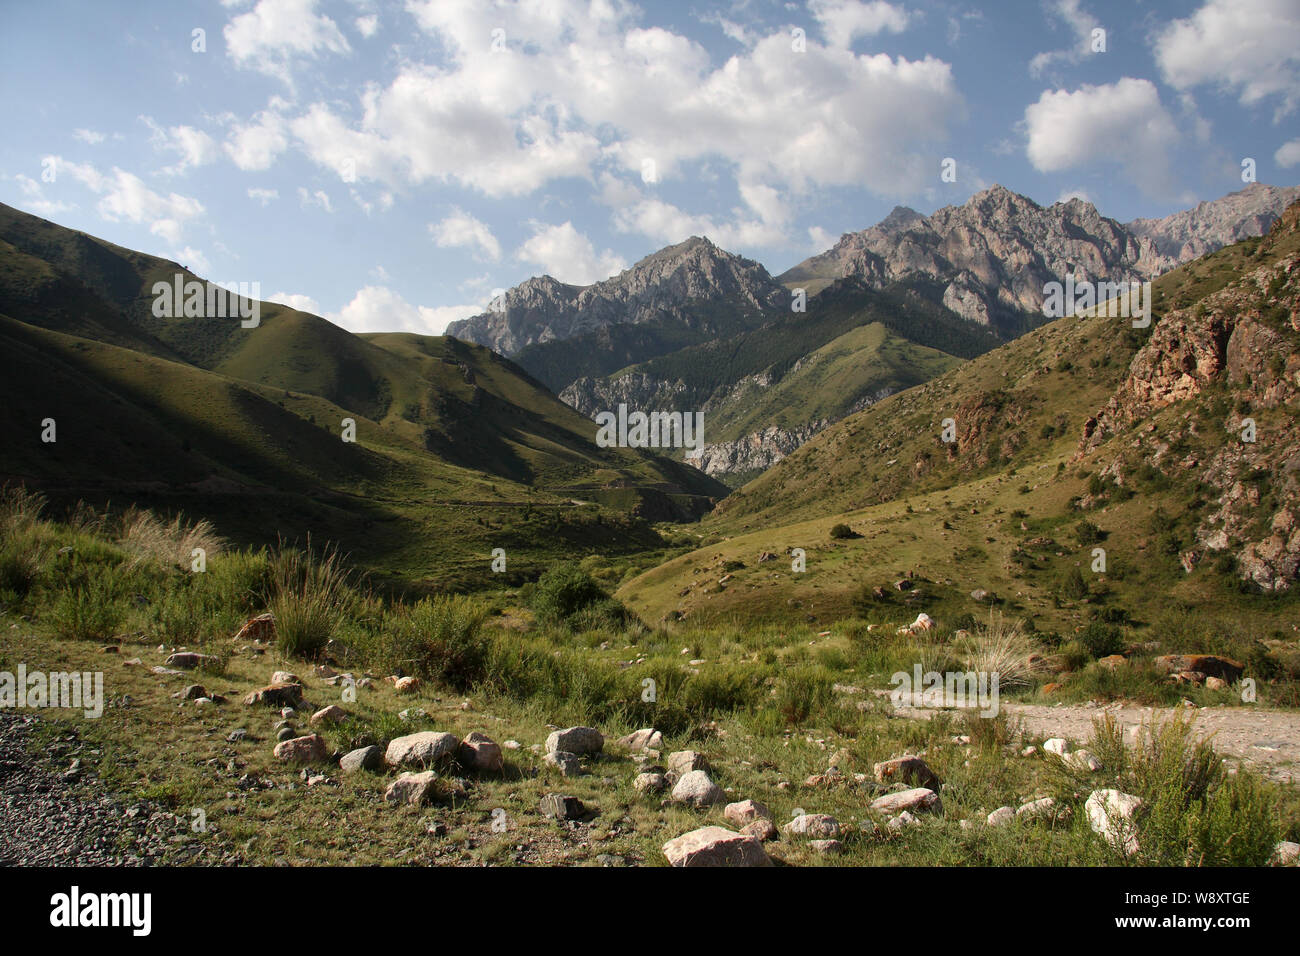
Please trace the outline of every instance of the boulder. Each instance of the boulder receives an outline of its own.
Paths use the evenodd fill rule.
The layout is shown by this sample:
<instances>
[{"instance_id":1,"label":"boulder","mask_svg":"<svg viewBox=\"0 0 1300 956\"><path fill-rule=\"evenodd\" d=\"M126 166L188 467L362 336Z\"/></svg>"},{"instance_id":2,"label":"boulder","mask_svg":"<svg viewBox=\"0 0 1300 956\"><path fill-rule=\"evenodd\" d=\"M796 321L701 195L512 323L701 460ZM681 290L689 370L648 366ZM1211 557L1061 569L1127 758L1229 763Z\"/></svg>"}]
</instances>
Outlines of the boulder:
<instances>
[{"instance_id":1,"label":"boulder","mask_svg":"<svg viewBox=\"0 0 1300 956\"><path fill-rule=\"evenodd\" d=\"M405 676L407 677L393 678L395 692L400 695L413 694L420 688L420 682L418 678L411 676Z\"/></svg>"},{"instance_id":2,"label":"boulder","mask_svg":"<svg viewBox=\"0 0 1300 956\"><path fill-rule=\"evenodd\" d=\"M768 866L773 865L758 839L717 826L709 826L688 832L665 843L661 849L672 867L756 866Z\"/></svg>"},{"instance_id":3,"label":"boulder","mask_svg":"<svg viewBox=\"0 0 1300 956\"><path fill-rule=\"evenodd\" d=\"M1062 738L1056 737L1044 741L1043 746L1043 751L1062 757L1068 752L1068 742Z\"/></svg>"},{"instance_id":4,"label":"boulder","mask_svg":"<svg viewBox=\"0 0 1300 956\"><path fill-rule=\"evenodd\" d=\"M1238 681L1244 672L1244 664L1232 659L1215 655L1197 654L1162 655L1153 659L1153 664L1157 670L1171 675L1188 672L1194 672L1219 678L1230 684Z\"/></svg>"},{"instance_id":5,"label":"boulder","mask_svg":"<svg viewBox=\"0 0 1300 956\"><path fill-rule=\"evenodd\" d=\"M1081 772L1096 772L1103 769L1102 761L1090 752L1084 749L1080 749L1070 753L1063 758L1066 765L1072 769Z\"/></svg>"},{"instance_id":6,"label":"boulder","mask_svg":"<svg viewBox=\"0 0 1300 956\"><path fill-rule=\"evenodd\" d=\"M809 841L808 846L820 855L830 856L839 855L844 852L844 845L837 839L818 839Z\"/></svg>"},{"instance_id":7,"label":"boulder","mask_svg":"<svg viewBox=\"0 0 1300 956\"><path fill-rule=\"evenodd\" d=\"M1300 843L1284 841L1277 844L1269 861L1270 866L1296 866L1300 859Z\"/></svg>"},{"instance_id":8,"label":"boulder","mask_svg":"<svg viewBox=\"0 0 1300 956\"><path fill-rule=\"evenodd\" d=\"M1085 809L1090 828L1113 846L1123 851L1125 855L1131 855L1139 849L1134 819L1144 805L1142 798L1113 789L1103 789L1092 792L1085 803Z\"/></svg>"},{"instance_id":9,"label":"boulder","mask_svg":"<svg viewBox=\"0 0 1300 956\"><path fill-rule=\"evenodd\" d=\"M276 759L283 761L304 763L322 761L326 759L328 755L324 740L316 734L311 734L305 736L288 739L276 744L273 753Z\"/></svg>"},{"instance_id":10,"label":"boulder","mask_svg":"<svg viewBox=\"0 0 1300 956\"><path fill-rule=\"evenodd\" d=\"M362 770L374 771L381 769L384 765L384 752L379 746L367 746L349 752L340 759L340 769L351 772Z\"/></svg>"},{"instance_id":11,"label":"boulder","mask_svg":"<svg viewBox=\"0 0 1300 956\"><path fill-rule=\"evenodd\" d=\"M669 753L667 760L667 768L671 772L681 775L697 770L703 770L707 768L707 764L702 754L692 750Z\"/></svg>"},{"instance_id":12,"label":"boulder","mask_svg":"<svg viewBox=\"0 0 1300 956\"><path fill-rule=\"evenodd\" d=\"M997 827L1007 825L1013 822L1016 817L1016 812L1011 806L1001 806L987 815L986 822L988 826Z\"/></svg>"},{"instance_id":13,"label":"boulder","mask_svg":"<svg viewBox=\"0 0 1300 956\"><path fill-rule=\"evenodd\" d=\"M1017 818L1028 820L1064 821L1070 817L1071 811L1069 805L1061 805L1052 797L1044 797L1025 803L1015 810Z\"/></svg>"},{"instance_id":14,"label":"boulder","mask_svg":"<svg viewBox=\"0 0 1300 956\"><path fill-rule=\"evenodd\" d=\"M207 690L201 685L189 685L182 693L182 698L188 700L195 700L209 697Z\"/></svg>"},{"instance_id":15,"label":"boulder","mask_svg":"<svg viewBox=\"0 0 1300 956\"><path fill-rule=\"evenodd\" d=\"M581 758L574 754L562 751L545 754L542 759L545 764L556 767L560 772L562 776L569 777L578 776L583 772Z\"/></svg>"},{"instance_id":16,"label":"boulder","mask_svg":"<svg viewBox=\"0 0 1300 956\"><path fill-rule=\"evenodd\" d=\"M408 765L418 765L427 767L447 758L454 756L461 741L453 734L434 731L426 731L395 738L388 745L385 755L385 762L392 767Z\"/></svg>"},{"instance_id":17,"label":"boulder","mask_svg":"<svg viewBox=\"0 0 1300 956\"><path fill-rule=\"evenodd\" d=\"M903 783L938 791L940 786L940 780L920 757L906 755L876 764L872 769L878 781L886 784Z\"/></svg>"},{"instance_id":18,"label":"boulder","mask_svg":"<svg viewBox=\"0 0 1300 956\"><path fill-rule=\"evenodd\" d=\"M544 796L539 803L539 813L548 818L558 820L573 820L581 817L587 812L584 804L575 796L551 793Z\"/></svg>"},{"instance_id":19,"label":"boulder","mask_svg":"<svg viewBox=\"0 0 1300 956\"><path fill-rule=\"evenodd\" d=\"M299 676L291 672L278 670L273 672L271 679L271 684L302 684L303 682Z\"/></svg>"},{"instance_id":20,"label":"boulder","mask_svg":"<svg viewBox=\"0 0 1300 956\"><path fill-rule=\"evenodd\" d=\"M661 750L663 745L663 738L661 732L650 728L639 730L620 739L618 743L622 746L632 751L641 751L649 749L656 750Z\"/></svg>"},{"instance_id":21,"label":"boulder","mask_svg":"<svg viewBox=\"0 0 1300 956\"><path fill-rule=\"evenodd\" d=\"M602 752L604 744L603 735L596 729L589 727L573 727L553 732L547 738L545 748L548 753L565 752L580 756Z\"/></svg>"},{"instance_id":22,"label":"boulder","mask_svg":"<svg viewBox=\"0 0 1300 956\"><path fill-rule=\"evenodd\" d=\"M634 788L638 793L649 794L655 794L663 792L668 786L667 778L662 773L654 772L644 772L637 775L633 781Z\"/></svg>"},{"instance_id":23,"label":"boulder","mask_svg":"<svg viewBox=\"0 0 1300 956\"><path fill-rule=\"evenodd\" d=\"M457 757L462 766L473 771L481 773L494 773L502 770L504 763L501 747L493 740L485 734L475 731L466 736L457 750Z\"/></svg>"},{"instance_id":24,"label":"boulder","mask_svg":"<svg viewBox=\"0 0 1300 956\"><path fill-rule=\"evenodd\" d=\"M871 803L871 809L883 813L895 813L906 811L942 814L942 803L937 793L927 788L913 788L879 797Z\"/></svg>"},{"instance_id":25,"label":"boulder","mask_svg":"<svg viewBox=\"0 0 1300 956\"><path fill-rule=\"evenodd\" d=\"M169 666L186 669L191 669L203 667L216 666L220 663L220 659L214 656L193 652L176 652L168 656L164 663Z\"/></svg>"},{"instance_id":26,"label":"boulder","mask_svg":"<svg viewBox=\"0 0 1300 956\"><path fill-rule=\"evenodd\" d=\"M724 810L724 818L737 827L743 827L759 819L771 820L771 814L766 806L751 799L727 804Z\"/></svg>"},{"instance_id":27,"label":"boulder","mask_svg":"<svg viewBox=\"0 0 1300 956\"><path fill-rule=\"evenodd\" d=\"M390 784L384 795L385 802L391 805L406 804L416 806L420 806L431 802L436 792L437 775L433 770L415 773L405 772Z\"/></svg>"},{"instance_id":28,"label":"boulder","mask_svg":"<svg viewBox=\"0 0 1300 956\"><path fill-rule=\"evenodd\" d=\"M767 819L757 819L747 824L741 828L741 833L765 843L779 838L779 832L773 822Z\"/></svg>"},{"instance_id":29,"label":"boulder","mask_svg":"<svg viewBox=\"0 0 1300 956\"><path fill-rule=\"evenodd\" d=\"M672 801L696 808L702 808L723 802L726 794L711 780L704 770L694 770L682 775L671 792Z\"/></svg>"},{"instance_id":30,"label":"boulder","mask_svg":"<svg viewBox=\"0 0 1300 956\"><path fill-rule=\"evenodd\" d=\"M249 706L260 704L266 706L280 708L288 706L293 707L301 705L303 688L299 683L273 683L265 687L250 693L243 700L244 705Z\"/></svg>"},{"instance_id":31,"label":"boulder","mask_svg":"<svg viewBox=\"0 0 1300 956\"><path fill-rule=\"evenodd\" d=\"M838 821L833 817L826 814L815 813L799 815L781 829L786 836L794 836L810 839L835 840L840 836L841 830Z\"/></svg>"},{"instance_id":32,"label":"boulder","mask_svg":"<svg viewBox=\"0 0 1300 956\"><path fill-rule=\"evenodd\" d=\"M241 627L235 637L235 641L250 641L258 643L270 643L274 641L276 636L274 615L268 612L248 619Z\"/></svg>"},{"instance_id":33,"label":"boulder","mask_svg":"<svg viewBox=\"0 0 1300 956\"><path fill-rule=\"evenodd\" d=\"M314 726L319 725L336 723L342 720L348 716L346 711L337 705L330 705L315 712L310 719L310 724Z\"/></svg>"}]
</instances>

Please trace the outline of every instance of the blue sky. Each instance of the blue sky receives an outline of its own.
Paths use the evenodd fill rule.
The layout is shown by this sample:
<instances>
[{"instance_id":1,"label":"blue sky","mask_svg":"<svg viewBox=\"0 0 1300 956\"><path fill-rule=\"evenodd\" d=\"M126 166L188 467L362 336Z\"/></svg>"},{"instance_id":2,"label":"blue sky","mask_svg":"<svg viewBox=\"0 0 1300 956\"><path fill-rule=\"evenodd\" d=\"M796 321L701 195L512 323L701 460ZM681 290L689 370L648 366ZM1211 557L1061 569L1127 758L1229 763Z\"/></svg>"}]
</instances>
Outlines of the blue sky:
<instances>
[{"instance_id":1,"label":"blue sky","mask_svg":"<svg viewBox=\"0 0 1300 956\"><path fill-rule=\"evenodd\" d=\"M1077 193L1117 220L1163 215L1242 188L1242 159L1254 159L1258 181L1286 186L1300 181L1300 0L916 2L846 0L630 3L619 0L253 0L74 2L0 4L0 80L6 136L0 146L0 201L126 246L175 259L217 282L259 282L263 297L286 301L357 331L441 331L448 321L482 311L493 292L543 272L579 284L606 277L665 245L699 233L778 272L906 204L926 214L998 182L1045 205ZM955 182L941 177L945 158L955 159Z\"/></svg>"}]
</instances>

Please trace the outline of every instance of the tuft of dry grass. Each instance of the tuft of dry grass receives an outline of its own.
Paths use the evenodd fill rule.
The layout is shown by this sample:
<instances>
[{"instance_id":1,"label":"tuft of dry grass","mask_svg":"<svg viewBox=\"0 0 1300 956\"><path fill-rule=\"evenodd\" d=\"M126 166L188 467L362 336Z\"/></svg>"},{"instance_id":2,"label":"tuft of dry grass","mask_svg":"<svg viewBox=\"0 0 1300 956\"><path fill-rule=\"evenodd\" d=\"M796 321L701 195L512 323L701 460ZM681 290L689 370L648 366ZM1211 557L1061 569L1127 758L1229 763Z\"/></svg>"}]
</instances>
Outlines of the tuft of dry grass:
<instances>
[{"instance_id":1,"label":"tuft of dry grass","mask_svg":"<svg viewBox=\"0 0 1300 956\"><path fill-rule=\"evenodd\" d=\"M206 519L193 522L187 521L182 513L177 515L168 523L150 511L133 507L124 512L118 523L117 541L123 549L133 554L137 560L154 560L166 566L190 567L196 549L201 549L208 558L220 552L226 543L216 534L214 527Z\"/></svg>"},{"instance_id":2,"label":"tuft of dry grass","mask_svg":"<svg viewBox=\"0 0 1300 956\"><path fill-rule=\"evenodd\" d=\"M47 503L47 499L42 493L29 490L24 485L6 483L0 490L0 542L32 529L36 524Z\"/></svg>"},{"instance_id":3,"label":"tuft of dry grass","mask_svg":"<svg viewBox=\"0 0 1300 956\"><path fill-rule=\"evenodd\" d=\"M955 642L954 649L961 657L967 670L979 672L998 673L999 687L1024 687L1033 684L1029 660L1036 650L1034 643L1024 631L1022 621L1008 623L1002 615L992 615L988 625L980 627L975 634Z\"/></svg>"}]
</instances>

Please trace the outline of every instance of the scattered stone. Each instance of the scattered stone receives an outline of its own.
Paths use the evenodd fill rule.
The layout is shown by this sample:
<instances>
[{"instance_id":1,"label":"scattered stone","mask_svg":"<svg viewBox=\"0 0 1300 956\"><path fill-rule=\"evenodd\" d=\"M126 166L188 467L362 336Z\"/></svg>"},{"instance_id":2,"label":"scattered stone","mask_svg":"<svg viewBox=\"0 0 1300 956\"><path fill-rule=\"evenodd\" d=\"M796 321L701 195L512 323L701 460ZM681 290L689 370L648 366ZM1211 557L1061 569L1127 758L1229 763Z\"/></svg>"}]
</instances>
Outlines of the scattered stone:
<instances>
[{"instance_id":1,"label":"scattered stone","mask_svg":"<svg viewBox=\"0 0 1300 956\"><path fill-rule=\"evenodd\" d=\"M766 806L751 799L727 804L724 810L724 818L737 827L743 827L757 820L771 820L771 814Z\"/></svg>"},{"instance_id":2,"label":"scattered stone","mask_svg":"<svg viewBox=\"0 0 1300 956\"><path fill-rule=\"evenodd\" d=\"M1114 654L1101 658L1097 661L1098 665L1106 668L1112 670L1127 663L1127 659L1122 655L1118 654Z\"/></svg>"},{"instance_id":3,"label":"scattered stone","mask_svg":"<svg viewBox=\"0 0 1300 956\"><path fill-rule=\"evenodd\" d=\"M941 783L938 777L921 758L909 755L874 764L873 771L878 781L887 784L900 782L932 790L938 791Z\"/></svg>"},{"instance_id":4,"label":"scattered stone","mask_svg":"<svg viewBox=\"0 0 1300 956\"><path fill-rule=\"evenodd\" d=\"M416 773L405 772L389 785L384 796L385 802L394 805L406 804L418 806L431 802L434 795L437 775L433 770Z\"/></svg>"},{"instance_id":5,"label":"scattered stone","mask_svg":"<svg viewBox=\"0 0 1300 956\"><path fill-rule=\"evenodd\" d=\"M668 781L664 774L656 772L644 772L637 775L633 781L634 788L638 793L649 794L656 794L661 793L668 788Z\"/></svg>"},{"instance_id":6,"label":"scattered stone","mask_svg":"<svg viewBox=\"0 0 1300 956\"><path fill-rule=\"evenodd\" d=\"M782 832L788 836L795 836L811 839L833 840L838 838L841 832L839 822L833 817L826 814L815 813L801 815L796 817L782 828Z\"/></svg>"},{"instance_id":7,"label":"scattered stone","mask_svg":"<svg viewBox=\"0 0 1300 956\"><path fill-rule=\"evenodd\" d=\"M219 665L220 658L195 652L176 652L167 657L164 663L169 666L187 669Z\"/></svg>"},{"instance_id":8,"label":"scattered stone","mask_svg":"<svg viewBox=\"0 0 1300 956\"><path fill-rule=\"evenodd\" d=\"M844 847L841 841L834 839L816 839L809 841L808 846L820 855L829 856L841 855L844 851Z\"/></svg>"},{"instance_id":9,"label":"scattered stone","mask_svg":"<svg viewBox=\"0 0 1300 956\"><path fill-rule=\"evenodd\" d=\"M301 704L303 687L299 684L293 683L275 683L247 695L243 700L244 705L249 706L260 704L272 707L297 706Z\"/></svg>"},{"instance_id":10,"label":"scattered stone","mask_svg":"<svg viewBox=\"0 0 1300 956\"><path fill-rule=\"evenodd\" d=\"M672 867L756 866L768 866L773 865L758 839L717 826L707 826L684 834L665 843L661 849Z\"/></svg>"},{"instance_id":11,"label":"scattered stone","mask_svg":"<svg viewBox=\"0 0 1300 956\"><path fill-rule=\"evenodd\" d=\"M340 675L332 668L325 664L318 664L313 669L313 673L315 677L323 679L329 679L336 678Z\"/></svg>"},{"instance_id":12,"label":"scattered stone","mask_svg":"<svg viewBox=\"0 0 1300 956\"><path fill-rule=\"evenodd\" d=\"M332 724L341 721L348 716L346 711L338 705L330 705L312 714L310 720L310 724L314 726L325 724Z\"/></svg>"},{"instance_id":13,"label":"scattered stone","mask_svg":"<svg viewBox=\"0 0 1300 956\"><path fill-rule=\"evenodd\" d=\"M1270 866L1296 866L1300 858L1300 843L1284 841L1277 844L1269 861Z\"/></svg>"},{"instance_id":14,"label":"scattered stone","mask_svg":"<svg viewBox=\"0 0 1300 956\"><path fill-rule=\"evenodd\" d=\"M277 732L277 740L282 742L292 740L298 736L297 731L292 727L287 726L279 728Z\"/></svg>"},{"instance_id":15,"label":"scattered stone","mask_svg":"<svg viewBox=\"0 0 1300 956\"><path fill-rule=\"evenodd\" d=\"M1244 670L1244 664L1229 658L1214 655L1196 654L1177 654L1160 656L1153 659L1153 664L1157 670L1169 674L1176 674L1190 672L1197 672L1207 677L1211 676L1219 678L1230 684L1240 679Z\"/></svg>"},{"instance_id":16,"label":"scattered stone","mask_svg":"<svg viewBox=\"0 0 1300 956\"><path fill-rule=\"evenodd\" d=\"M579 776L583 771L581 758L574 754L562 751L545 754L542 759L544 763L557 768L563 777L570 777Z\"/></svg>"},{"instance_id":17,"label":"scattered stone","mask_svg":"<svg viewBox=\"0 0 1300 956\"><path fill-rule=\"evenodd\" d=\"M1046 740L1043 744L1043 751L1064 757L1068 751L1068 744L1065 739L1057 737Z\"/></svg>"},{"instance_id":18,"label":"scattered stone","mask_svg":"<svg viewBox=\"0 0 1300 956\"><path fill-rule=\"evenodd\" d=\"M661 750L663 746L663 738L662 733L652 728L648 728L639 730L620 739L618 743L622 746L632 751L643 751L648 749Z\"/></svg>"},{"instance_id":19,"label":"scattered stone","mask_svg":"<svg viewBox=\"0 0 1300 956\"><path fill-rule=\"evenodd\" d=\"M1225 689L1229 686L1227 682L1219 677L1210 676L1205 679L1205 687L1210 690L1221 690Z\"/></svg>"},{"instance_id":20,"label":"scattered stone","mask_svg":"<svg viewBox=\"0 0 1300 956\"><path fill-rule=\"evenodd\" d=\"M602 752L604 744L603 735L596 729L589 727L573 727L553 732L547 738L545 748L548 753L564 752L580 756Z\"/></svg>"},{"instance_id":21,"label":"scattered stone","mask_svg":"<svg viewBox=\"0 0 1300 956\"><path fill-rule=\"evenodd\" d=\"M581 817L587 812L584 804L575 796L551 793L544 796L539 803L539 812L545 817L557 820L573 820Z\"/></svg>"},{"instance_id":22,"label":"scattered stone","mask_svg":"<svg viewBox=\"0 0 1300 956\"><path fill-rule=\"evenodd\" d=\"M276 745L273 752L275 757L281 761L302 763L322 761L327 759L328 754L324 740L316 734L312 734L282 741Z\"/></svg>"},{"instance_id":23,"label":"scattered stone","mask_svg":"<svg viewBox=\"0 0 1300 956\"><path fill-rule=\"evenodd\" d=\"M1045 797L1025 803L1015 810L1016 817L1030 820L1064 821L1071 816L1071 808L1067 805L1061 805L1052 797Z\"/></svg>"},{"instance_id":24,"label":"scattered stone","mask_svg":"<svg viewBox=\"0 0 1300 956\"><path fill-rule=\"evenodd\" d=\"M227 735L226 740L233 743L242 741L248 738L248 731L243 728L239 728L232 731Z\"/></svg>"},{"instance_id":25,"label":"scattered stone","mask_svg":"<svg viewBox=\"0 0 1300 956\"><path fill-rule=\"evenodd\" d=\"M407 708L397 713L398 717L405 722L411 722L428 717L427 713L423 708Z\"/></svg>"},{"instance_id":26,"label":"scattered stone","mask_svg":"<svg viewBox=\"0 0 1300 956\"><path fill-rule=\"evenodd\" d=\"M291 672L278 670L273 672L271 680L271 684L302 684L303 682L299 676Z\"/></svg>"},{"instance_id":27,"label":"scattered stone","mask_svg":"<svg viewBox=\"0 0 1300 956\"><path fill-rule=\"evenodd\" d=\"M276 638L274 615L268 612L248 619L235 636L235 641L250 641L258 643L272 643Z\"/></svg>"},{"instance_id":28,"label":"scattered stone","mask_svg":"<svg viewBox=\"0 0 1300 956\"><path fill-rule=\"evenodd\" d=\"M384 752L380 747L372 745L353 750L343 756L340 760L340 768L345 771L352 772L363 770L372 771L380 770L384 765Z\"/></svg>"},{"instance_id":29,"label":"scattered stone","mask_svg":"<svg viewBox=\"0 0 1300 956\"><path fill-rule=\"evenodd\" d=\"M411 676L405 677L393 678L395 692L400 695L413 693L420 688L420 682L418 678Z\"/></svg>"},{"instance_id":30,"label":"scattered stone","mask_svg":"<svg viewBox=\"0 0 1300 956\"><path fill-rule=\"evenodd\" d=\"M905 810L919 812L942 813L942 803L937 793L927 788L914 788L878 797L870 806L872 810L888 813L897 813Z\"/></svg>"},{"instance_id":31,"label":"scattered stone","mask_svg":"<svg viewBox=\"0 0 1300 956\"><path fill-rule=\"evenodd\" d=\"M695 808L706 807L725 801L725 793L711 780L704 770L693 770L682 774L672 791L671 797L674 802L682 803Z\"/></svg>"},{"instance_id":32,"label":"scattered stone","mask_svg":"<svg viewBox=\"0 0 1300 956\"><path fill-rule=\"evenodd\" d=\"M196 684L185 688L181 695L182 699L191 700L210 697L207 691L202 685Z\"/></svg>"},{"instance_id":33,"label":"scattered stone","mask_svg":"<svg viewBox=\"0 0 1300 956\"><path fill-rule=\"evenodd\" d=\"M707 764L702 754L692 750L669 753L667 760L668 771L681 775L697 770L707 769Z\"/></svg>"},{"instance_id":34,"label":"scattered stone","mask_svg":"<svg viewBox=\"0 0 1300 956\"><path fill-rule=\"evenodd\" d=\"M1009 824L1015 820L1016 816L1016 810L1009 806L1002 806L988 814L986 821L987 825L993 827L1003 826Z\"/></svg>"},{"instance_id":35,"label":"scattered stone","mask_svg":"<svg viewBox=\"0 0 1300 956\"><path fill-rule=\"evenodd\" d=\"M778 839L779 833L774 823L767 819L757 819L741 827L741 833L765 843Z\"/></svg>"},{"instance_id":36,"label":"scattered stone","mask_svg":"<svg viewBox=\"0 0 1300 956\"><path fill-rule=\"evenodd\" d=\"M908 811L904 811L889 820L886 825L887 830L896 832L900 831L907 827L916 826L920 826L920 821Z\"/></svg>"},{"instance_id":37,"label":"scattered stone","mask_svg":"<svg viewBox=\"0 0 1300 956\"><path fill-rule=\"evenodd\" d=\"M385 761L391 767L410 765L430 766L455 754L461 741L453 734L435 731L427 731L404 736L391 740L386 750Z\"/></svg>"},{"instance_id":38,"label":"scattered stone","mask_svg":"<svg viewBox=\"0 0 1300 956\"><path fill-rule=\"evenodd\" d=\"M494 773L502 770L504 763L501 747L488 736L475 730L465 737L458 748L457 757L462 766L479 773Z\"/></svg>"},{"instance_id":39,"label":"scattered stone","mask_svg":"<svg viewBox=\"0 0 1300 956\"><path fill-rule=\"evenodd\" d=\"M1137 851L1139 846L1133 820L1138 811L1145 805L1139 797L1113 789L1103 789L1092 792L1085 803L1085 809L1091 829L1113 846L1129 855Z\"/></svg>"}]
</instances>

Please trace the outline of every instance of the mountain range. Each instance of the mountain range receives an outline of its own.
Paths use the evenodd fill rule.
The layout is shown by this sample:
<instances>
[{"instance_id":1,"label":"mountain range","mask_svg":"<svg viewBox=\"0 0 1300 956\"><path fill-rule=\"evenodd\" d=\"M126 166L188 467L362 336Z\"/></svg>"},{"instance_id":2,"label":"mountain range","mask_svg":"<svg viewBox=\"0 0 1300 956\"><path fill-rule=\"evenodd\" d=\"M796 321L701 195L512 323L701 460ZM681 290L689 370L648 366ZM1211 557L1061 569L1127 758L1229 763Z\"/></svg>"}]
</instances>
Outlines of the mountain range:
<instances>
[{"instance_id":1,"label":"mountain range","mask_svg":"<svg viewBox=\"0 0 1300 956\"><path fill-rule=\"evenodd\" d=\"M608 280L589 286L568 286L542 276L506 292L493 311L451 324L447 334L508 354L586 416L622 403L645 409L704 410L707 443L688 460L737 488L834 421L1043 324L1044 285L1072 274L1079 280L1124 283L1147 280L1241 238L1262 235L1286 206L1300 197L1300 188L1252 184L1240 191L1168 217L1120 224L1080 198L1044 207L999 185L927 216L901 206L874 227L844 236L831 248L773 278L761 265L726 252L699 236L661 250ZM804 299L802 311L794 305L800 289Z\"/></svg>"}]
</instances>

